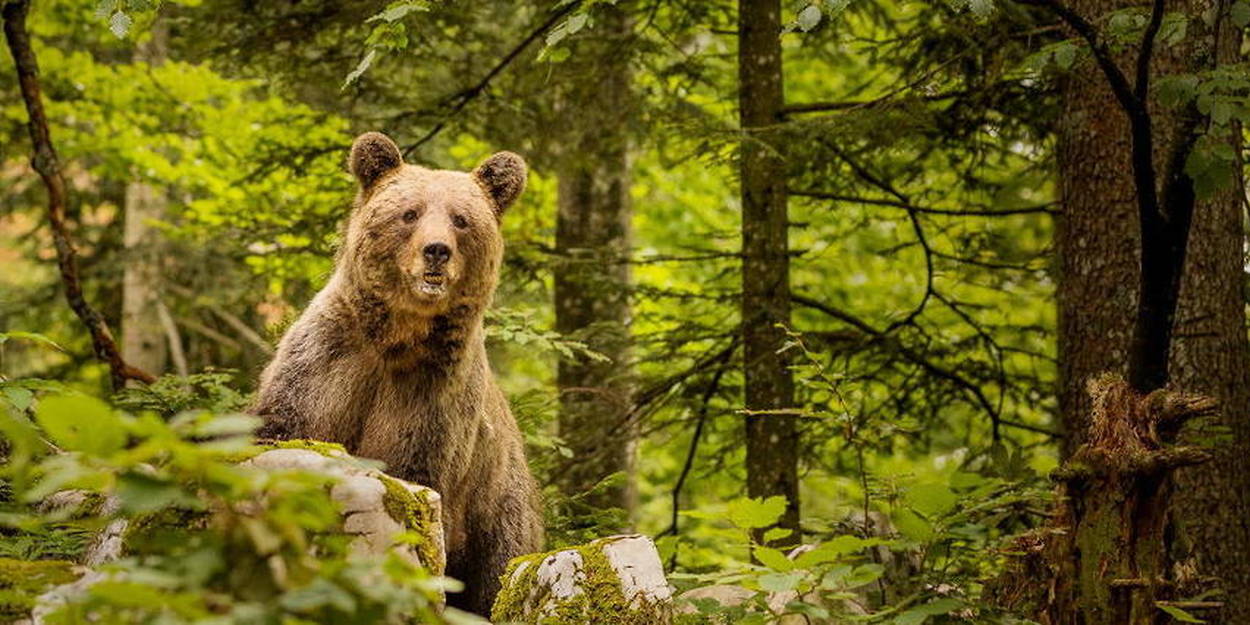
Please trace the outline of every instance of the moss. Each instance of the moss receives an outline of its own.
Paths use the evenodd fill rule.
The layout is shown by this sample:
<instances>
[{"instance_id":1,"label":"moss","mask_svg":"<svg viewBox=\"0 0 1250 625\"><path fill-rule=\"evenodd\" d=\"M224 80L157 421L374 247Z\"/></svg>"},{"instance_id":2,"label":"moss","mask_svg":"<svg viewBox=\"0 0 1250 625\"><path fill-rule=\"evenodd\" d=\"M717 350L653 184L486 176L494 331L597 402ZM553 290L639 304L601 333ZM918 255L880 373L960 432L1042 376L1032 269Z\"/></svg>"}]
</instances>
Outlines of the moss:
<instances>
[{"instance_id":1,"label":"moss","mask_svg":"<svg viewBox=\"0 0 1250 625\"><path fill-rule=\"evenodd\" d=\"M208 511L169 507L147 514L139 515L130 520L124 531L122 539L127 551L160 552L171 543L181 543L186 541L188 530L197 530L206 528L210 515Z\"/></svg>"},{"instance_id":2,"label":"moss","mask_svg":"<svg viewBox=\"0 0 1250 625\"><path fill-rule=\"evenodd\" d=\"M29 615L36 602L37 597L50 587L72 582L78 577L72 562L61 560L44 560L28 561L5 558L0 558L0 622L11 622Z\"/></svg>"},{"instance_id":3,"label":"moss","mask_svg":"<svg viewBox=\"0 0 1250 625\"><path fill-rule=\"evenodd\" d=\"M543 561L558 551L530 555L514 559L501 579L503 585L492 611L492 619L496 622L514 622L529 625L579 625L585 623L594 623L598 625L652 625L671 622L668 606L642 602L633 606L624 595L619 578L603 550L605 546L619 539L609 538L594 541L574 549L581 555L583 580L578 584L582 592L550 604L550 596L541 594L530 601L529 593L537 587L537 571ZM517 580L509 582L520 566L525 566ZM546 594L546 588L538 590Z\"/></svg>"},{"instance_id":4,"label":"moss","mask_svg":"<svg viewBox=\"0 0 1250 625\"><path fill-rule=\"evenodd\" d=\"M535 587L537 571L541 562L555 552L546 552L517 557L511 560L501 578L501 589L492 608L492 621L499 622L519 621L524 617L526 603L530 590ZM520 572L518 579L512 580L521 567L527 567Z\"/></svg>"},{"instance_id":5,"label":"moss","mask_svg":"<svg viewBox=\"0 0 1250 625\"><path fill-rule=\"evenodd\" d=\"M433 528L438 520L435 511L425 492L421 494L414 493L397 480L380 473L377 478L383 483L385 490L383 504L389 516L418 537L416 546L421 563L430 569L441 568L442 558L437 544L429 536L434 531L440 531Z\"/></svg>"},{"instance_id":6,"label":"moss","mask_svg":"<svg viewBox=\"0 0 1250 625\"><path fill-rule=\"evenodd\" d=\"M343 445L336 443L304 439L291 439L293 440L271 441L266 441L262 444L270 448L279 449L300 449L313 451L326 456L337 456L348 455L347 451Z\"/></svg>"},{"instance_id":7,"label":"moss","mask_svg":"<svg viewBox=\"0 0 1250 625\"><path fill-rule=\"evenodd\" d=\"M245 449L228 455L223 458L228 462L237 463L244 462L272 449L301 449L313 451L325 456L334 457L350 455L341 444L306 439L276 440L262 439Z\"/></svg>"}]
</instances>

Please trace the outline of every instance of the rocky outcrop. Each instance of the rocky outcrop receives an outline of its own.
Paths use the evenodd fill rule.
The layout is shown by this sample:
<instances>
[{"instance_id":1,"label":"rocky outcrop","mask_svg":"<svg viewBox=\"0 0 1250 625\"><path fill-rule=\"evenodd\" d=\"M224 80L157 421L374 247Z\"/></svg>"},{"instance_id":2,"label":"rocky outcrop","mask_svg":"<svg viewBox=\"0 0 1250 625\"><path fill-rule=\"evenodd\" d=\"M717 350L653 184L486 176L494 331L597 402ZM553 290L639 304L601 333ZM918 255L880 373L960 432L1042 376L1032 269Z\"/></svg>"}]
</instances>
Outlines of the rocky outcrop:
<instances>
[{"instance_id":1,"label":"rocky outcrop","mask_svg":"<svg viewBox=\"0 0 1250 625\"><path fill-rule=\"evenodd\" d=\"M392 549L411 562L422 566L436 575L443 575L446 561L441 515L440 495L431 489L394 478L331 446L310 446L306 448L294 447L271 449L255 456L241 464L265 470L303 470L336 478L330 492L331 498L339 505L343 520L343 531L354 536L352 548L363 554L383 554ZM396 542L395 538L406 531L419 537L415 543Z\"/></svg>"},{"instance_id":2,"label":"rocky outcrop","mask_svg":"<svg viewBox=\"0 0 1250 625\"><path fill-rule=\"evenodd\" d=\"M439 494L431 489L390 477L372 465L351 456L337 446L307 441L287 441L256 447L255 452L240 460L241 465L267 471L305 471L331 477L330 497L338 504L342 518L342 531L353 536L351 548L361 554L377 555L392 552L438 576L444 573L446 561ZM92 568L116 559L125 553L127 539L150 529L197 521L187 515L166 510L133 520L117 519L111 521L89 544L80 562L88 568L77 567L81 577L71 583L56 586L43 593L33 607L32 618L24 623L40 625L45 617L66 601L81 594L92 584L106 577ZM103 498L95 503L82 491L65 491L52 495L44 504L45 509L71 508L76 509L91 508L91 513L107 517L116 511L117 501ZM194 514L201 518L208 516L203 512Z\"/></svg>"},{"instance_id":3,"label":"rocky outcrop","mask_svg":"<svg viewBox=\"0 0 1250 625\"><path fill-rule=\"evenodd\" d=\"M599 625L662 625L672 622L672 590L667 581L654 543L643 535L628 535L604 538L576 548L536 554L515 559L510 564L492 614L494 621L532 625L581 625L587 623Z\"/></svg>"}]
</instances>

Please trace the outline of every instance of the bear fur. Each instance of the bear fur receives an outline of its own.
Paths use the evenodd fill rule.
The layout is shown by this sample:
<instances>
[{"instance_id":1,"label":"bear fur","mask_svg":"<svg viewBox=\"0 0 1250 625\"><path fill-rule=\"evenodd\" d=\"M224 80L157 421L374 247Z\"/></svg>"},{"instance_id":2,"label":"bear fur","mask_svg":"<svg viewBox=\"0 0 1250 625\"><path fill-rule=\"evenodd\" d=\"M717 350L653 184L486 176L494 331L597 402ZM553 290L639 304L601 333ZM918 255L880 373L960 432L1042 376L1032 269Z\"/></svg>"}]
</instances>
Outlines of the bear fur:
<instances>
[{"instance_id":1,"label":"bear fur","mask_svg":"<svg viewBox=\"0 0 1250 625\"><path fill-rule=\"evenodd\" d=\"M484 344L483 315L493 297L504 252L499 220L526 185L526 164L520 157L506 151L493 155L471 173L428 169L404 163L398 147L381 133L366 133L355 140L348 161L360 187L331 279L282 338L275 357L262 374L254 413L265 419L259 436L277 439L306 438L340 443L357 456L381 460L393 476L433 488L441 494L448 556L447 574L466 583L464 592L449 597L448 604L488 616L507 563L513 557L542 550L543 535L537 487L526 462L522 436L490 369Z\"/></svg>"}]
</instances>

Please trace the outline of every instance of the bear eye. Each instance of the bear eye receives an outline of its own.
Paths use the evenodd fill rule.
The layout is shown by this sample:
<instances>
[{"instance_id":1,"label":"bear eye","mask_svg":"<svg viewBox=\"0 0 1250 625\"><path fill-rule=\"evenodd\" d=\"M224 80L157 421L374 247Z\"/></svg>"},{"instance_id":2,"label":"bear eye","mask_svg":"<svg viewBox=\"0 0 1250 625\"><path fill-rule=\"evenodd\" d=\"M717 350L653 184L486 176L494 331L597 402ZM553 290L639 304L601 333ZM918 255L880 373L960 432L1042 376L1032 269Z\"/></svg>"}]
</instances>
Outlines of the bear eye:
<instances>
[{"instance_id":1,"label":"bear eye","mask_svg":"<svg viewBox=\"0 0 1250 625\"><path fill-rule=\"evenodd\" d=\"M453 215L452 220L453 224L458 228L463 229L467 228L469 224L467 219L461 215Z\"/></svg>"},{"instance_id":2,"label":"bear eye","mask_svg":"<svg viewBox=\"0 0 1250 625\"><path fill-rule=\"evenodd\" d=\"M402 216L402 220L406 223L411 223L415 221L418 216L417 211L413 210L406 210Z\"/></svg>"}]
</instances>

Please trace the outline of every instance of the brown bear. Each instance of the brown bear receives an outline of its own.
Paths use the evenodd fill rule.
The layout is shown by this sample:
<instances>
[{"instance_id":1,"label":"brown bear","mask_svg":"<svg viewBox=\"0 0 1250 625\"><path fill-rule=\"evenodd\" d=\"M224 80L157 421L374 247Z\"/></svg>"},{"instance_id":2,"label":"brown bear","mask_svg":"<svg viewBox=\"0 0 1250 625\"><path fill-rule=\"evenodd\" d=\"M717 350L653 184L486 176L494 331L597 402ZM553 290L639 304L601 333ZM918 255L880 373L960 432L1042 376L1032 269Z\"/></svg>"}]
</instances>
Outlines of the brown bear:
<instances>
[{"instance_id":1,"label":"brown bear","mask_svg":"<svg viewBox=\"0 0 1250 625\"><path fill-rule=\"evenodd\" d=\"M488 616L509 558L541 550L543 532L536 484L527 467L520 431L490 369L484 344L483 315L495 292L503 254L500 218L526 185L526 162L511 152L495 153L471 173L428 169L404 163L396 144L379 132L358 136L350 150L350 169L359 181L359 190L332 277L282 339L275 357L262 374L254 413L265 419L259 436L278 439L306 438L339 443L358 456L380 460L397 477L431 487L442 495L449 575L464 582L465 590L449 598L448 604Z\"/></svg>"}]
</instances>

